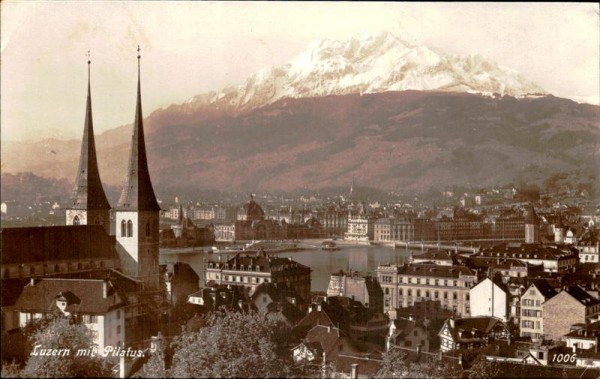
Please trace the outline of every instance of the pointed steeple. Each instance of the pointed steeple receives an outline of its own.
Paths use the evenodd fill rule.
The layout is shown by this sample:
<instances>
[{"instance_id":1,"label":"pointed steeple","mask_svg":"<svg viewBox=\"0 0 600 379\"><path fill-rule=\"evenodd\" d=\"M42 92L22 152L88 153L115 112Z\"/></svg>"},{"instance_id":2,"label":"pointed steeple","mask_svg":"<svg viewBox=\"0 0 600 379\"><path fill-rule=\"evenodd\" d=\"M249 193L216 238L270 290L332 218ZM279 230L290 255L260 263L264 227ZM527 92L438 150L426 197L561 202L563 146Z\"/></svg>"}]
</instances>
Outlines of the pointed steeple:
<instances>
[{"instance_id":1,"label":"pointed steeple","mask_svg":"<svg viewBox=\"0 0 600 379\"><path fill-rule=\"evenodd\" d=\"M144 136L141 97L140 70L140 64L139 45L138 48L138 75L137 98L136 111L132 137L128 169L123 188L118 203L117 209L121 210L142 211L159 211L160 207L156 199L152 185L148 169Z\"/></svg>"},{"instance_id":2,"label":"pointed steeple","mask_svg":"<svg viewBox=\"0 0 600 379\"><path fill-rule=\"evenodd\" d=\"M90 67L91 63L88 51L88 82L86 112L83 137L81 147L80 161L76 177L76 184L72 196L71 209L88 210L110 210L111 208L104 191L99 174L95 145L92 114L90 75Z\"/></svg>"}]
</instances>

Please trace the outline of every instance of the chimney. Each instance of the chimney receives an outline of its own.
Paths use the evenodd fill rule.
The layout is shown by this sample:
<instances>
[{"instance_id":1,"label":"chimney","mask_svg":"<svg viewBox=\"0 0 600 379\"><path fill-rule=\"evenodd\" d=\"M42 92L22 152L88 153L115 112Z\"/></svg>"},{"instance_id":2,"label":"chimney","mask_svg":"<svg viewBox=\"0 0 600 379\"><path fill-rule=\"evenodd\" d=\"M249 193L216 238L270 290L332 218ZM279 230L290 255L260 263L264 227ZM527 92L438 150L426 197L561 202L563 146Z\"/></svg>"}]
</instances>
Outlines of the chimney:
<instances>
[{"instance_id":1,"label":"chimney","mask_svg":"<svg viewBox=\"0 0 600 379\"><path fill-rule=\"evenodd\" d=\"M417 355L420 355L421 353L421 351L422 347L420 343L419 343L416 348Z\"/></svg>"},{"instance_id":2,"label":"chimney","mask_svg":"<svg viewBox=\"0 0 600 379\"><path fill-rule=\"evenodd\" d=\"M450 318L449 320L449 324L450 328L454 329L455 327L455 322L454 318Z\"/></svg>"},{"instance_id":3,"label":"chimney","mask_svg":"<svg viewBox=\"0 0 600 379\"><path fill-rule=\"evenodd\" d=\"M351 367L351 379L356 379L358 378L357 373L358 364L352 364Z\"/></svg>"},{"instance_id":4,"label":"chimney","mask_svg":"<svg viewBox=\"0 0 600 379\"><path fill-rule=\"evenodd\" d=\"M33 286L36 284L36 280L34 276L31 276L30 279L30 285Z\"/></svg>"},{"instance_id":5,"label":"chimney","mask_svg":"<svg viewBox=\"0 0 600 379\"><path fill-rule=\"evenodd\" d=\"M321 308L321 304L318 304L317 307L317 311L321 312L319 311L323 310Z\"/></svg>"},{"instance_id":6,"label":"chimney","mask_svg":"<svg viewBox=\"0 0 600 379\"><path fill-rule=\"evenodd\" d=\"M327 332L330 333L331 331L331 327L329 324L327 327Z\"/></svg>"}]
</instances>

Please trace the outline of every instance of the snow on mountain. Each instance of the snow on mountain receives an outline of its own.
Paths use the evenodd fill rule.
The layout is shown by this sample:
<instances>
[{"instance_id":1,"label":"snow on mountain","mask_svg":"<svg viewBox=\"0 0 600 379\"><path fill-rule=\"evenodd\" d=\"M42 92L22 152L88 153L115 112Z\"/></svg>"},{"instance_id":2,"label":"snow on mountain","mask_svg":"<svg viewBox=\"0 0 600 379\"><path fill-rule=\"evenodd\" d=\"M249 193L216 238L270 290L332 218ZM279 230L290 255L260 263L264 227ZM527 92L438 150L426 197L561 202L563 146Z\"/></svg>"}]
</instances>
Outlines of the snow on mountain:
<instances>
[{"instance_id":1,"label":"snow on mountain","mask_svg":"<svg viewBox=\"0 0 600 379\"><path fill-rule=\"evenodd\" d=\"M260 107L286 97L293 98L318 97L332 95L375 93L390 91L417 90L433 90L508 95L520 97L531 95L548 94L545 90L513 70L489 61L480 55L448 55L423 45L413 46L388 32L377 34L366 34L343 41L325 40L311 44L309 49L282 66L265 68L253 74L241 85L193 97L182 105L184 113L192 113L200 107L213 103L218 109L240 111Z\"/></svg>"}]
</instances>

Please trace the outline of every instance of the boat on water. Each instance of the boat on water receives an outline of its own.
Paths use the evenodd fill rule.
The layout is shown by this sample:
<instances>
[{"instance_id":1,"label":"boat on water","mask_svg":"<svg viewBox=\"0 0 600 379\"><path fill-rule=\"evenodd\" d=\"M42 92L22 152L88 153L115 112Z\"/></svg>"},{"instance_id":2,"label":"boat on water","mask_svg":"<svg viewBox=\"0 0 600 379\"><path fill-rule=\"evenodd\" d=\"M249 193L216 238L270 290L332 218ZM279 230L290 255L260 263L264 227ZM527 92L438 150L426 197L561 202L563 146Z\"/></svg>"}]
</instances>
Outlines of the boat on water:
<instances>
[{"instance_id":1,"label":"boat on water","mask_svg":"<svg viewBox=\"0 0 600 379\"><path fill-rule=\"evenodd\" d=\"M247 244L246 247L249 248L262 251L266 253L274 253L294 251L299 250L298 242L292 241L258 241L251 243Z\"/></svg>"},{"instance_id":2,"label":"boat on water","mask_svg":"<svg viewBox=\"0 0 600 379\"><path fill-rule=\"evenodd\" d=\"M246 254L252 253L256 253L257 249L250 249L243 246L228 246L224 248L220 249L214 246L213 246L210 253L221 254L229 254L248 253Z\"/></svg>"},{"instance_id":3,"label":"boat on water","mask_svg":"<svg viewBox=\"0 0 600 379\"><path fill-rule=\"evenodd\" d=\"M331 241L323 241L321 245L321 249L327 251L333 251L340 250L340 249L335 242Z\"/></svg>"}]
</instances>

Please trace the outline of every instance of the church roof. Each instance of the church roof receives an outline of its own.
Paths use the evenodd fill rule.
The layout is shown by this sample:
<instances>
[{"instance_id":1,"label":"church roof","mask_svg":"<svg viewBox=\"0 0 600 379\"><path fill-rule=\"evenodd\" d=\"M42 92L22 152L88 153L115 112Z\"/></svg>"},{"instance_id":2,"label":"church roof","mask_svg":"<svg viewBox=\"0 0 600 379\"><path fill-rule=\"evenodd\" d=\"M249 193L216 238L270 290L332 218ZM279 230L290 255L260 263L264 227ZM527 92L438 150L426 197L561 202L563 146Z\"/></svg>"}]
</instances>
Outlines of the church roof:
<instances>
[{"instance_id":1,"label":"church roof","mask_svg":"<svg viewBox=\"0 0 600 379\"><path fill-rule=\"evenodd\" d=\"M96 152L93 125L89 68L90 63L88 60L88 84L87 101L83 137L81 147L80 160L78 170L76 176L76 184L73 191L70 207L71 209L92 210L107 210L111 209L103 188L99 173Z\"/></svg>"},{"instance_id":2,"label":"church roof","mask_svg":"<svg viewBox=\"0 0 600 379\"><path fill-rule=\"evenodd\" d=\"M534 208L533 205L530 204L527 210L527 213L525 217L525 224L537 224L539 223L539 219L537 214L536 213Z\"/></svg>"},{"instance_id":3,"label":"church roof","mask_svg":"<svg viewBox=\"0 0 600 379\"><path fill-rule=\"evenodd\" d=\"M264 219L264 212L262 208L259 204L255 202L253 196L252 196L250 201L248 203L244 204L244 209L246 212L246 219L250 221L255 220L260 220Z\"/></svg>"},{"instance_id":4,"label":"church roof","mask_svg":"<svg viewBox=\"0 0 600 379\"><path fill-rule=\"evenodd\" d=\"M121 194L118 203L117 210L146 211L159 211L160 207L156 199L151 180L148 167L143 126L143 120L141 100L140 68L139 63L140 57L138 54L138 75L137 98L136 111L132 137L128 169Z\"/></svg>"},{"instance_id":5,"label":"church roof","mask_svg":"<svg viewBox=\"0 0 600 379\"><path fill-rule=\"evenodd\" d=\"M75 260L118 259L118 254L114 245L114 239L106 233L104 227L97 225L81 225L76 226L27 227L21 228L5 228L0 231L0 251L2 259L2 265L11 264L19 264L65 260Z\"/></svg>"}]
</instances>

